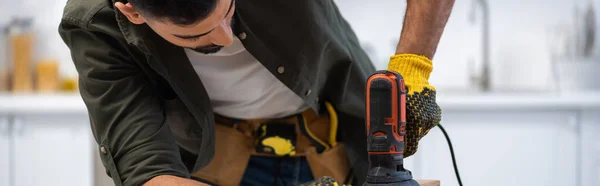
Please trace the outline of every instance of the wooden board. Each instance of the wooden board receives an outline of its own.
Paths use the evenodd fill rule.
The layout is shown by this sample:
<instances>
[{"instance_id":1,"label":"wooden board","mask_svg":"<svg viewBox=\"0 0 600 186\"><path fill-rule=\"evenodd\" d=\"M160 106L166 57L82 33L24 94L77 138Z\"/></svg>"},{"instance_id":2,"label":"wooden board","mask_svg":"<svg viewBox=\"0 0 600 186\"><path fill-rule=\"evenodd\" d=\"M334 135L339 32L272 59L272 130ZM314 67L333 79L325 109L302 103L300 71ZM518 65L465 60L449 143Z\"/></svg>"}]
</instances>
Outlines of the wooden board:
<instances>
[{"instance_id":1,"label":"wooden board","mask_svg":"<svg viewBox=\"0 0 600 186\"><path fill-rule=\"evenodd\" d=\"M421 186L440 186L440 181L438 180L428 180L416 179L416 180L419 184Z\"/></svg>"}]
</instances>

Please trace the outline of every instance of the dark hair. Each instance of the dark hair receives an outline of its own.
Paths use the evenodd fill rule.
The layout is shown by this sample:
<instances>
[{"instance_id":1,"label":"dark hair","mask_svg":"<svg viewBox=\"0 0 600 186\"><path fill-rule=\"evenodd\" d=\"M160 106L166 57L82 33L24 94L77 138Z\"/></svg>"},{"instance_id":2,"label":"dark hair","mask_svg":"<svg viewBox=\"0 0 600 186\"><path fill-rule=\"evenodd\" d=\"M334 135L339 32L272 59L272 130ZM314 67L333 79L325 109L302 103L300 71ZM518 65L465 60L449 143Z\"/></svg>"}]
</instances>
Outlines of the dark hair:
<instances>
[{"instance_id":1,"label":"dark hair","mask_svg":"<svg viewBox=\"0 0 600 186\"><path fill-rule=\"evenodd\" d=\"M129 0L133 7L134 7L144 16L148 18L155 19L166 19L177 25L188 25L196 23L204 19L215 9L218 0Z\"/></svg>"}]
</instances>

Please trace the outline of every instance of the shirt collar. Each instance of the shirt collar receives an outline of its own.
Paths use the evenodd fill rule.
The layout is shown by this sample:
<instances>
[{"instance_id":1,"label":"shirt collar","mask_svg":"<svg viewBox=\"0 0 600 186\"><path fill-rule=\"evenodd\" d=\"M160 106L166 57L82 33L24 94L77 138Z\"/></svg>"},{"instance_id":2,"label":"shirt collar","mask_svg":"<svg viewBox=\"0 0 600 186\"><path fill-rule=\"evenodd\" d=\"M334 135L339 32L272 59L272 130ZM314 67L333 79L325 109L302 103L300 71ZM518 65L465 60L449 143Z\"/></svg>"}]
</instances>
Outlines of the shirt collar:
<instances>
[{"instance_id":1,"label":"shirt collar","mask_svg":"<svg viewBox=\"0 0 600 186\"><path fill-rule=\"evenodd\" d=\"M148 52L145 46L143 38L146 33L150 31L150 28L145 24L134 24L129 21L126 16L115 7L113 7L118 26L128 44L136 46L144 52ZM111 7L117 2L127 3L127 0L109 0L112 2Z\"/></svg>"}]
</instances>

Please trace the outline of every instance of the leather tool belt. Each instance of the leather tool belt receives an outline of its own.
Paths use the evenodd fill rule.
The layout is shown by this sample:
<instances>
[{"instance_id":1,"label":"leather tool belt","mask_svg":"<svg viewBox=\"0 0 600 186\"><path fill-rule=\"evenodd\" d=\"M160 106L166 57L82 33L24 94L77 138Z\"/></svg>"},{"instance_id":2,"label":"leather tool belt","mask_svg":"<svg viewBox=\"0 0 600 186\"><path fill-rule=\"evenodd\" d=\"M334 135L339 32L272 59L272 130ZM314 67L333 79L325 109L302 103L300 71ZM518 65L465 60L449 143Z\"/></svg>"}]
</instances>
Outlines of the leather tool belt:
<instances>
[{"instance_id":1,"label":"leather tool belt","mask_svg":"<svg viewBox=\"0 0 600 186\"><path fill-rule=\"evenodd\" d=\"M214 158L206 167L192 175L218 185L239 185L247 164L251 156L284 157L306 157L308 163L315 178L329 176L341 181L345 180L349 173L350 167L348 157L342 143L336 141L338 123L335 111L330 104L326 103L327 113L319 115L310 108L299 114L277 119L266 119L242 120L215 115L216 129L216 146Z\"/></svg>"},{"instance_id":2,"label":"leather tool belt","mask_svg":"<svg viewBox=\"0 0 600 186\"><path fill-rule=\"evenodd\" d=\"M279 157L288 156L305 156L306 150L313 145L318 153L331 149L332 143L335 144L335 138L330 139L330 135L336 136L336 128L332 128L328 115L318 116L311 108L302 113L283 118L277 119L238 120L218 115L215 116L216 123L235 129L253 140L252 156L259 156Z\"/></svg>"}]
</instances>

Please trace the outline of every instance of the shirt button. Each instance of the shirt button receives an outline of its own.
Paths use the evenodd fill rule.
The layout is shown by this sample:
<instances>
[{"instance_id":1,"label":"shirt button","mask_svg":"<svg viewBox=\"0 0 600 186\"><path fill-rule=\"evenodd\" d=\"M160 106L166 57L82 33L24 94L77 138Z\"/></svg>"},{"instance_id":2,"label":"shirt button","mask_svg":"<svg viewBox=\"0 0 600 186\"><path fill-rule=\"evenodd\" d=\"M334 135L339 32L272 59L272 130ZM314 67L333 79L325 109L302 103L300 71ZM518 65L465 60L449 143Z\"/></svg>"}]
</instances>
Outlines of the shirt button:
<instances>
[{"instance_id":1,"label":"shirt button","mask_svg":"<svg viewBox=\"0 0 600 186\"><path fill-rule=\"evenodd\" d=\"M106 150L104 146L103 145L100 149L100 150L102 154L106 154Z\"/></svg>"},{"instance_id":2,"label":"shirt button","mask_svg":"<svg viewBox=\"0 0 600 186\"><path fill-rule=\"evenodd\" d=\"M247 34L244 32L243 32L239 34L238 37L243 40L247 37Z\"/></svg>"},{"instance_id":3,"label":"shirt button","mask_svg":"<svg viewBox=\"0 0 600 186\"><path fill-rule=\"evenodd\" d=\"M277 69L277 71L279 74L283 74L285 72L285 68L283 66L279 66Z\"/></svg>"},{"instance_id":4,"label":"shirt button","mask_svg":"<svg viewBox=\"0 0 600 186\"><path fill-rule=\"evenodd\" d=\"M306 91L305 95L307 96L311 94L311 90L310 89Z\"/></svg>"}]
</instances>

